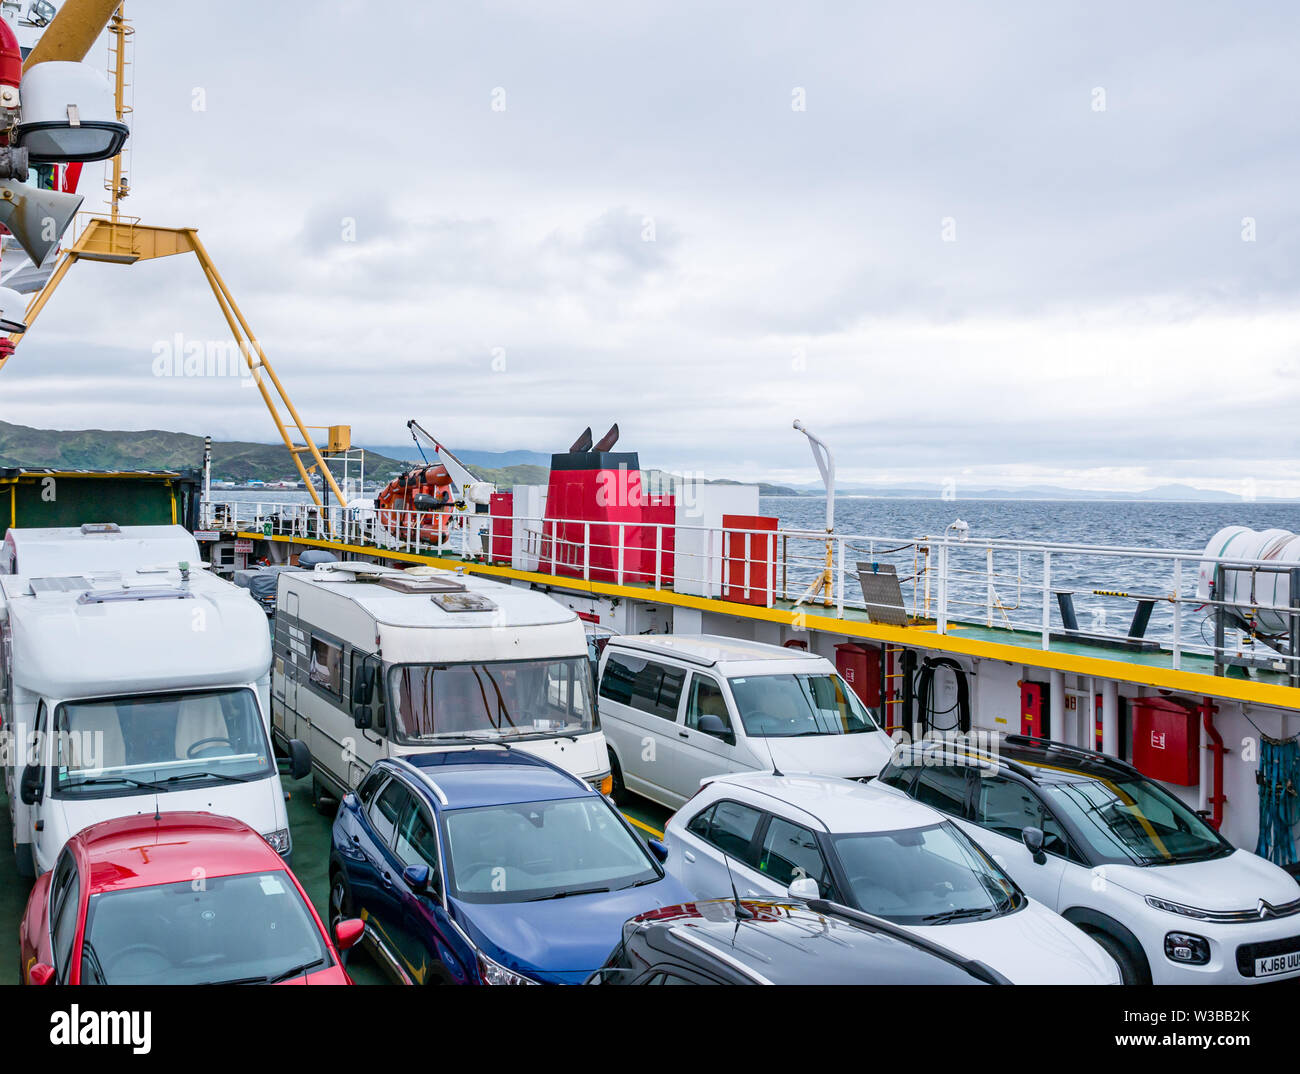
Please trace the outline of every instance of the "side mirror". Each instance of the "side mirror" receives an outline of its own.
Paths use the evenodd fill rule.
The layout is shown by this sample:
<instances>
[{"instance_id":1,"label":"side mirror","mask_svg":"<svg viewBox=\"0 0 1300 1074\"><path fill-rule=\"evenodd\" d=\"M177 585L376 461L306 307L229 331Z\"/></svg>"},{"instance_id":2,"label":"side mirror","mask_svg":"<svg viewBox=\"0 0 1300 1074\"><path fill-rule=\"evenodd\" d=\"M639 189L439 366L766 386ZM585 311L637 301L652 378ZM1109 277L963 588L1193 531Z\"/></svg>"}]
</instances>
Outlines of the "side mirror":
<instances>
[{"instance_id":1,"label":"side mirror","mask_svg":"<svg viewBox=\"0 0 1300 1074\"><path fill-rule=\"evenodd\" d=\"M39 803L43 800L44 782L44 771L43 766L36 764L28 764L23 771L20 784L20 800L27 805L34 805Z\"/></svg>"},{"instance_id":2,"label":"side mirror","mask_svg":"<svg viewBox=\"0 0 1300 1074\"><path fill-rule=\"evenodd\" d=\"M820 891L816 880L810 877L802 876L794 879L788 887L787 892L789 898L803 900L811 900L820 898Z\"/></svg>"},{"instance_id":3,"label":"side mirror","mask_svg":"<svg viewBox=\"0 0 1300 1074\"><path fill-rule=\"evenodd\" d=\"M334 929L336 946L341 953L355 946L364 934L366 926L364 920L357 918L351 918L338 921Z\"/></svg>"},{"instance_id":4,"label":"side mirror","mask_svg":"<svg viewBox=\"0 0 1300 1074\"><path fill-rule=\"evenodd\" d=\"M665 843L657 839L651 838L647 840L647 845L654 856L660 863L665 862L669 855L669 850Z\"/></svg>"},{"instance_id":5,"label":"side mirror","mask_svg":"<svg viewBox=\"0 0 1300 1074\"><path fill-rule=\"evenodd\" d=\"M290 765L289 772L292 779L300 779L310 774L311 770L311 756L308 748L305 743L297 739L291 739L288 744Z\"/></svg>"},{"instance_id":6,"label":"side mirror","mask_svg":"<svg viewBox=\"0 0 1300 1074\"><path fill-rule=\"evenodd\" d=\"M1026 826L1022 831L1021 835L1024 845L1031 853L1034 863L1041 865L1046 863L1046 855L1043 849L1044 841L1044 834L1041 829L1033 826Z\"/></svg>"},{"instance_id":7,"label":"side mirror","mask_svg":"<svg viewBox=\"0 0 1300 1074\"><path fill-rule=\"evenodd\" d=\"M370 705L373 697L374 685L374 675L372 666L363 664L362 671L352 683L352 701L354 705Z\"/></svg>"},{"instance_id":8,"label":"side mirror","mask_svg":"<svg viewBox=\"0 0 1300 1074\"><path fill-rule=\"evenodd\" d=\"M28 972L29 983L33 985L45 985L53 983L55 975L55 968L48 964L39 962L32 965Z\"/></svg>"},{"instance_id":9,"label":"side mirror","mask_svg":"<svg viewBox=\"0 0 1300 1074\"><path fill-rule=\"evenodd\" d=\"M734 741L734 735L717 715L705 714L699 717L697 728L700 732L711 736L730 741Z\"/></svg>"},{"instance_id":10,"label":"side mirror","mask_svg":"<svg viewBox=\"0 0 1300 1074\"><path fill-rule=\"evenodd\" d=\"M409 865L404 869L402 874L404 882L416 893L424 893L428 891L432 874L430 868L426 865Z\"/></svg>"},{"instance_id":11,"label":"side mirror","mask_svg":"<svg viewBox=\"0 0 1300 1074\"><path fill-rule=\"evenodd\" d=\"M354 725L357 729L365 730L371 727L372 721L372 716L370 708L365 705L359 704L353 706L352 713Z\"/></svg>"}]
</instances>

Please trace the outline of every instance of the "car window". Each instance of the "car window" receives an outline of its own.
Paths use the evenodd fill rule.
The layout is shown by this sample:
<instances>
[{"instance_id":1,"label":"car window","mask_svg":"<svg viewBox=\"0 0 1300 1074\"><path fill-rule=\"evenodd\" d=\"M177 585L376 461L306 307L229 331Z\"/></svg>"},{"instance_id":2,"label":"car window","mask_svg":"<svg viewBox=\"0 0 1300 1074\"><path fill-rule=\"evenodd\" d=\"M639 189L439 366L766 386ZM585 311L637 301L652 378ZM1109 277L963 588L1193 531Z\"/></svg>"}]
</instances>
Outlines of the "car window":
<instances>
[{"instance_id":1,"label":"car window","mask_svg":"<svg viewBox=\"0 0 1300 1074\"><path fill-rule=\"evenodd\" d=\"M1031 789L1013 780L998 776L985 776L976 780L976 822L989 829L1012 839L1019 840L1025 827L1038 827L1044 832L1044 851L1064 856L1070 856L1068 840L1060 824Z\"/></svg>"},{"instance_id":2,"label":"car window","mask_svg":"<svg viewBox=\"0 0 1300 1074\"><path fill-rule=\"evenodd\" d=\"M917 770L892 758L877 776L878 781L905 791L909 788Z\"/></svg>"},{"instance_id":3,"label":"car window","mask_svg":"<svg viewBox=\"0 0 1300 1074\"><path fill-rule=\"evenodd\" d=\"M392 779L367 810L367 815L380 843L390 847L397 822L403 808L411 798L409 791L396 779Z\"/></svg>"},{"instance_id":4,"label":"car window","mask_svg":"<svg viewBox=\"0 0 1300 1074\"><path fill-rule=\"evenodd\" d=\"M684 722L688 728L698 729L700 716L711 715L720 719L725 729L730 731L732 726L725 698L719 685L712 678L697 673L692 676Z\"/></svg>"},{"instance_id":5,"label":"car window","mask_svg":"<svg viewBox=\"0 0 1300 1074\"><path fill-rule=\"evenodd\" d=\"M813 831L779 817L772 817L763 839L759 869L780 884L787 885L797 878L810 877L815 880L823 897L833 898L833 886L828 868Z\"/></svg>"},{"instance_id":6,"label":"car window","mask_svg":"<svg viewBox=\"0 0 1300 1074\"><path fill-rule=\"evenodd\" d=\"M377 769L372 771L363 779L356 792L359 801L364 805L368 804L385 780L386 774L381 770Z\"/></svg>"},{"instance_id":7,"label":"car window","mask_svg":"<svg viewBox=\"0 0 1300 1074\"><path fill-rule=\"evenodd\" d=\"M610 653L600 683L600 697L627 705L639 711L671 721L675 721L685 675L684 670L625 653Z\"/></svg>"},{"instance_id":8,"label":"car window","mask_svg":"<svg viewBox=\"0 0 1300 1074\"><path fill-rule=\"evenodd\" d=\"M427 865L435 876L438 871L437 842L432 823L425 809L416 803L412 797L400 824L394 846L395 852L404 865Z\"/></svg>"},{"instance_id":9,"label":"car window","mask_svg":"<svg viewBox=\"0 0 1300 1074\"><path fill-rule=\"evenodd\" d=\"M756 867L757 861L751 850L751 844L762 816L761 811L733 801L725 800L717 803L692 821L687 829L734 859Z\"/></svg>"},{"instance_id":10,"label":"car window","mask_svg":"<svg viewBox=\"0 0 1300 1074\"><path fill-rule=\"evenodd\" d=\"M919 771L911 792L917 800L949 814L964 816L966 812L967 784L968 769L954 764L923 768Z\"/></svg>"},{"instance_id":11,"label":"car window","mask_svg":"<svg viewBox=\"0 0 1300 1074\"><path fill-rule=\"evenodd\" d=\"M52 949L57 979L64 982L67 978L67 969L76 932L79 903L79 876L71 856L66 851L58 866L59 874L52 885L53 911L51 931Z\"/></svg>"}]
</instances>

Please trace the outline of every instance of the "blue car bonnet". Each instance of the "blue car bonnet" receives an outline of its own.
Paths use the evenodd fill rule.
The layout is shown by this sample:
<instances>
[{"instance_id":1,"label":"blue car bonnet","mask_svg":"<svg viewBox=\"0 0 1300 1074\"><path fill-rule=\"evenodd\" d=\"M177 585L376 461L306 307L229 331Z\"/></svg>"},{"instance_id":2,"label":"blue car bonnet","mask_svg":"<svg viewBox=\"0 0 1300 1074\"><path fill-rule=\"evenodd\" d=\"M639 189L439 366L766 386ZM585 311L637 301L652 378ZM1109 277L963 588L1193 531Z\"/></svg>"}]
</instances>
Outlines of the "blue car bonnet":
<instances>
[{"instance_id":1,"label":"blue car bonnet","mask_svg":"<svg viewBox=\"0 0 1300 1074\"><path fill-rule=\"evenodd\" d=\"M692 901L687 889L669 874L658 881L638 887L531 902L481 903L451 899L456 919L487 956L506 967L542 982L578 985L603 964L621 938L623 925L628 919L656 908Z\"/></svg>"}]
</instances>

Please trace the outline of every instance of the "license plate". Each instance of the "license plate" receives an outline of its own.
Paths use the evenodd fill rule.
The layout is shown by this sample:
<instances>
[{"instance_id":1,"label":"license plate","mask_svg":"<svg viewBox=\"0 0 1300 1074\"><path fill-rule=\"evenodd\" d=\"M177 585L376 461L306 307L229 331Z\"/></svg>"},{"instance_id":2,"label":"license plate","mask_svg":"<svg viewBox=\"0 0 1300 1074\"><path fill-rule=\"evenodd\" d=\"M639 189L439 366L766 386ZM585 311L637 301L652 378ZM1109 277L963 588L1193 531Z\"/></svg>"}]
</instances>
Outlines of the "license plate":
<instances>
[{"instance_id":1,"label":"license plate","mask_svg":"<svg viewBox=\"0 0 1300 1074\"><path fill-rule=\"evenodd\" d=\"M1265 977L1290 972L1300 969L1300 950L1289 953L1269 956L1255 959L1255 977Z\"/></svg>"}]
</instances>

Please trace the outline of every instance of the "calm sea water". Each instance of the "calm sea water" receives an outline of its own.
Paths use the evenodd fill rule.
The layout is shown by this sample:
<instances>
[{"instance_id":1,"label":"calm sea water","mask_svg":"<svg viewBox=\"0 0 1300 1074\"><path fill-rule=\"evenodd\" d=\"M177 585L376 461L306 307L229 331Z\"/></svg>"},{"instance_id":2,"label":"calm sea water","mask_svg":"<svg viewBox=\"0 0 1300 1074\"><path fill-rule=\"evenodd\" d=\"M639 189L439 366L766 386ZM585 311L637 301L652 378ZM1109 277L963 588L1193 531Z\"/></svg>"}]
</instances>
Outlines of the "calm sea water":
<instances>
[{"instance_id":1,"label":"calm sea water","mask_svg":"<svg viewBox=\"0 0 1300 1074\"><path fill-rule=\"evenodd\" d=\"M911 541L926 535L940 535L957 517L969 524L969 545L953 555L952 617L985 621L987 614L988 564L980 540L1000 538L1061 543L1201 551L1219 528L1240 524L1256 529L1278 528L1300 533L1300 503L1222 503L894 499L838 497L836 507L836 532ZM1136 600L1094 594L1097 589L1160 597L1172 594L1175 582L1173 562L1122 556L1076 556L1057 553L1052 561L1052 589L1071 590L1081 628L1126 633ZM996 597L995 623L1039 629L1042 615L1042 558L1032 554L997 553L993 581ZM896 565L906 600L922 611L923 579L916 576L917 555L914 548L881 555L883 546L850 545L847 599L860 599L851 563L866 558ZM782 528L822 530L826 505L822 497L762 496L760 512L778 518ZM807 541L795 549L788 576L791 589L800 588L815 575L819 544ZM307 501L305 491L238 492L214 490L214 499L287 503ZM1185 604L1181 631L1184 643L1208 642L1211 633L1206 615ZM1172 604L1158 602L1146 636L1168 642L1173 636ZM1183 562L1180 589L1184 596L1195 591L1197 564L1194 556ZM1062 626L1055 599L1050 603L1053 627Z\"/></svg>"}]
</instances>

